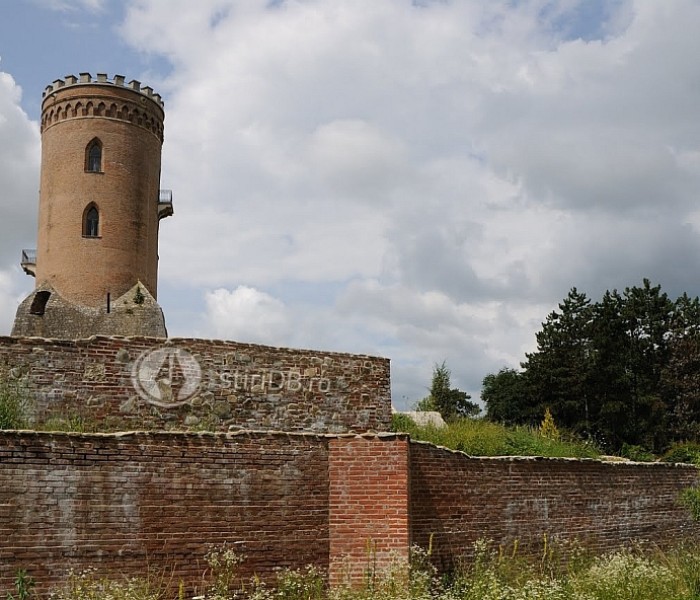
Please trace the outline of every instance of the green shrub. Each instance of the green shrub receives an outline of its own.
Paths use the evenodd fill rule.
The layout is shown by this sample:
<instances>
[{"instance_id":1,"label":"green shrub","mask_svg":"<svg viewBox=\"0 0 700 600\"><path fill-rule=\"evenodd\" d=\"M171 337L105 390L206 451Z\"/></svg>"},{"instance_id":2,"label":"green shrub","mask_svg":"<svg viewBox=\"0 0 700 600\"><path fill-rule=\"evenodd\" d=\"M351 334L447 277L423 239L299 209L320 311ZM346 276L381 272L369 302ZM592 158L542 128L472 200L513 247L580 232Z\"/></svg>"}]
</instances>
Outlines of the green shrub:
<instances>
[{"instance_id":1,"label":"green shrub","mask_svg":"<svg viewBox=\"0 0 700 600\"><path fill-rule=\"evenodd\" d=\"M558 457L597 457L600 453L593 445L562 432L559 438L545 437L540 434L539 429L524 427L511 428L483 419L462 418L451 422L446 427L418 426L407 415L395 414L393 418L393 430L408 433L412 439L425 441L476 456L499 456L512 455Z\"/></svg>"},{"instance_id":2,"label":"green shrub","mask_svg":"<svg viewBox=\"0 0 700 600\"><path fill-rule=\"evenodd\" d=\"M682 506L686 507L690 512L693 520L700 522L700 488L691 487L684 489L681 493L679 500Z\"/></svg>"},{"instance_id":3,"label":"green shrub","mask_svg":"<svg viewBox=\"0 0 700 600\"><path fill-rule=\"evenodd\" d=\"M29 600L34 595L33 590L35 586L35 580L29 575L25 569L19 569L16 574L15 581L14 580L15 585L16 595L8 594L7 596L7 600Z\"/></svg>"},{"instance_id":4,"label":"green shrub","mask_svg":"<svg viewBox=\"0 0 700 600\"><path fill-rule=\"evenodd\" d=\"M22 429L27 427L29 422L28 409L28 396L24 387L20 382L12 380L0 380L0 430L13 429Z\"/></svg>"},{"instance_id":5,"label":"green shrub","mask_svg":"<svg viewBox=\"0 0 700 600\"><path fill-rule=\"evenodd\" d=\"M401 413L392 413L392 424L391 429L395 432L400 432L409 433L414 430L415 430L417 426L411 417L405 414Z\"/></svg>"},{"instance_id":6,"label":"green shrub","mask_svg":"<svg viewBox=\"0 0 700 600\"><path fill-rule=\"evenodd\" d=\"M620 454L623 457L636 462L652 462L656 460L656 456L642 446L638 445L631 445L625 443L622 447Z\"/></svg>"},{"instance_id":7,"label":"green shrub","mask_svg":"<svg viewBox=\"0 0 700 600\"><path fill-rule=\"evenodd\" d=\"M700 443L694 442L682 442L672 445L671 447L663 456L661 460L665 462L680 463L700 464Z\"/></svg>"}]
</instances>

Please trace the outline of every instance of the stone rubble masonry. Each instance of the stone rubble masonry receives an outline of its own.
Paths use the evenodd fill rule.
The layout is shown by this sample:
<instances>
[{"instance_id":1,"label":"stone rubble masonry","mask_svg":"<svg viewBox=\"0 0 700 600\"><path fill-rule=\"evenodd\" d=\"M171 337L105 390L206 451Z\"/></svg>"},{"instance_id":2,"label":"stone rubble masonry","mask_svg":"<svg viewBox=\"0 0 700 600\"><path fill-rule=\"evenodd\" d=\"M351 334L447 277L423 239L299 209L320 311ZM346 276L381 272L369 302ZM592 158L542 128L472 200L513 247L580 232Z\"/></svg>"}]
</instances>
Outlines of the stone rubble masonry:
<instances>
[{"instance_id":1,"label":"stone rubble masonry","mask_svg":"<svg viewBox=\"0 0 700 600\"><path fill-rule=\"evenodd\" d=\"M316 432L383 431L390 429L391 417L390 368L388 359L368 356L281 348L216 340L100 337L72 340L0 337L0 375L18 380L32 398L30 408L35 424L78 417L89 423L99 423L102 430L154 430L210 429L224 431L243 429ZM201 367L201 383L197 394L182 405L163 407L152 404L138 394L131 377L135 365L142 353L159 349L188 351Z\"/></svg>"},{"instance_id":2,"label":"stone rubble masonry","mask_svg":"<svg viewBox=\"0 0 700 600\"><path fill-rule=\"evenodd\" d=\"M159 305L143 284L138 282L127 293L112 301L109 312L106 306L91 307L67 301L48 284L39 285L18 307L12 331L12 336L72 339L88 338L98 332L102 335L143 336L166 338L167 334L163 312ZM37 293L49 293L44 314L32 314L32 307ZM133 302L139 291L144 299L138 303Z\"/></svg>"},{"instance_id":3,"label":"stone rubble masonry","mask_svg":"<svg viewBox=\"0 0 700 600\"><path fill-rule=\"evenodd\" d=\"M206 583L206 552L225 543L247 557L239 572L245 581L254 575L271 582L278 567L303 568L310 563L329 573L330 583L356 582L406 560L411 542L427 548L432 535L432 556L441 572L471 555L474 541L488 538L498 545L521 541L522 552L538 550L544 535L561 542L576 541L601 553L632 541L661 546L700 535L700 528L677 502L680 490L699 483L698 470L688 465L609 463L583 459L476 458L420 442L410 442L405 434L325 434L265 432L209 433L150 433L78 434L4 431L0 435L0 597L11 591L17 570L24 568L38 581L37 592L46 592L64 581L69 571L93 567L101 574L116 577L145 575L150 570L176 590L181 580L188 594L201 593Z\"/></svg>"}]
</instances>

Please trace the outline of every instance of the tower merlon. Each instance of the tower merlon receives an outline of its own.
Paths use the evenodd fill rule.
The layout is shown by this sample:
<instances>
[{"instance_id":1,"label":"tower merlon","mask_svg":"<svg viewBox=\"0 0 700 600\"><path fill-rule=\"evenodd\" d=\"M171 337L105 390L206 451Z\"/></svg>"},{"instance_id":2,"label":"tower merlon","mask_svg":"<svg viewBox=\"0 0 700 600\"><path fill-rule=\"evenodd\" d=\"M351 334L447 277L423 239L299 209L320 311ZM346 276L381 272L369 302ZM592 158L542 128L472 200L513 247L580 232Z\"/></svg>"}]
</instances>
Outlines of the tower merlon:
<instances>
[{"instance_id":1,"label":"tower merlon","mask_svg":"<svg viewBox=\"0 0 700 600\"><path fill-rule=\"evenodd\" d=\"M132 80L127 84L123 75L115 74L110 81L109 74L103 73L97 73L96 77L93 81L92 75L88 72L83 72L77 77L74 75L66 75L64 79L57 79L53 83L46 86L42 94L42 99L46 99L51 94L61 89L72 86L89 85L112 85L129 89L139 93L155 102L163 109L164 103L160 94L154 92L153 88L149 86L141 87L141 82L137 80Z\"/></svg>"}]
</instances>

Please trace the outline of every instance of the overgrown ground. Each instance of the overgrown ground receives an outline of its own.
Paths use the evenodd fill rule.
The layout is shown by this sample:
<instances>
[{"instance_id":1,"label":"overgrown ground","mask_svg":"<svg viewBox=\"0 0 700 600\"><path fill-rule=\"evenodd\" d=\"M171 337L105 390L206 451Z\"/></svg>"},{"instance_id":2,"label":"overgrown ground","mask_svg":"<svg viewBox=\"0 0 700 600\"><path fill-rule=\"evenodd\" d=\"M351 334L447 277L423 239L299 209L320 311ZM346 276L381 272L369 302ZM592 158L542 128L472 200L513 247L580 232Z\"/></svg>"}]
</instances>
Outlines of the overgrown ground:
<instances>
[{"instance_id":1,"label":"overgrown ground","mask_svg":"<svg viewBox=\"0 0 700 600\"><path fill-rule=\"evenodd\" d=\"M556 430L543 432L541 428L519 427L508 427L482 419L463 418L450 423L445 427L436 427L432 425L422 426L416 425L410 417L400 414L394 414L392 422L393 430L410 434L412 439L425 441L476 456L531 456L596 458L602 453L592 444L567 433Z\"/></svg>"},{"instance_id":2,"label":"overgrown ground","mask_svg":"<svg viewBox=\"0 0 700 600\"><path fill-rule=\"evenodd\" d=\"M700 547L684 546L666 552L656 549L629 549L598 557L589 556L581 549L572 551L565 562L551 546L536 560L521 557L516 544L503 549L483 541L476 544L476 560L460 569L449 579L439 577L430 565L428 552L415 548L410 567L395 566L384 572L374 573L368 570L365 584L359 589L341 588L329 592L325 587L323 573L312 567L299 571L280 571L274 585L264 585L254 580L243 585L236 581L236 572L244 558L226 549L215 550L208 556L210 567L203 579L209 583L196 594L200 600L225 600L237 598L255 600L590 600L700 600ZM54 600L185 600L194 596L181 586L178 592L165 592L162 580L155 578L110 580L99 576L97 572L89 570L83 573L71 575L62 588L53 591ZM17 600L27 600L33 596L29 575L25 574L13 597Z\"/></svg>"},{"instance_id":3,"label":"overgrown ground","mask_svg":"<svg viewBox=\"0 0 700 600\"><path fill-rule=\"evenodd\" d=\"M603 453L591 441L583 439L570 432L557 428L553 421L544 421L540 427L529 427L525 426L509 427L480 418L463 418L452 421L443 427L417 425L408 415L397 413L392 416L392 431L408 433L413 440L425 441L454 450L458 450L474 456L528 456L590 458L599 458ZM687 441L673 444L663 455L657 456L638 446L624 446L618 455L633 461L650 461L679 462L700 465L700 442Z\"/></svg>"}]
</instances>

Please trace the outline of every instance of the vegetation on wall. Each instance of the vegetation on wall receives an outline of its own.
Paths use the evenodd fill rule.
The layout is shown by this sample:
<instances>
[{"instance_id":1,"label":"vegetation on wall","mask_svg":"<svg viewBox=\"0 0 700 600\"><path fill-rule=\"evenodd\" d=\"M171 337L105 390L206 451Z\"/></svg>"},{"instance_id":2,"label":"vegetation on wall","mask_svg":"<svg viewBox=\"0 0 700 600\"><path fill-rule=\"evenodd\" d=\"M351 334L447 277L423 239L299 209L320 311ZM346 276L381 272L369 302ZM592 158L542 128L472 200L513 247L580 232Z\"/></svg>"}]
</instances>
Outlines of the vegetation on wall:
<instances>
[{"instance_id":1,"label":"vegetation on wall","mask_svg":"<svg viewBox=\"0 0 700 600\"><path fill-rule=\"evenodd\" d=\"M21 429L26 428L29 424L29 417L28 396L21 382L5 377L0 377L0 430L17 429Z\"/></svg>"},{"instance_id":2,"label":"vegetation on wall","mask_svg":"<svg viewBox=\"0 0 700 600\"><path fill-rule=\"evenodd\" d=\"M453 420L444 427L436 427L432 425L419 426L407 415L398 413L393 416L393 431L408 433L413 440L427 441L443 447L461 451L474 456L533 456L595 458L600 455L598 449L591 443L559 431L552 421L549 425L545 422L539 427L519 426L509 427L483 419L473 419L465 418ZM555 435L550 427L554 427Z\"/></svg>"}]
</instances>

